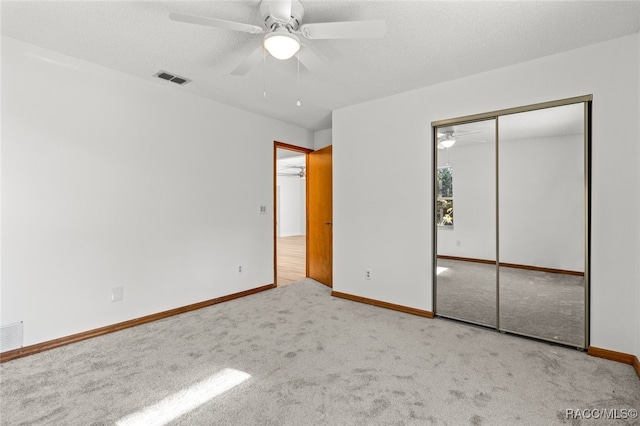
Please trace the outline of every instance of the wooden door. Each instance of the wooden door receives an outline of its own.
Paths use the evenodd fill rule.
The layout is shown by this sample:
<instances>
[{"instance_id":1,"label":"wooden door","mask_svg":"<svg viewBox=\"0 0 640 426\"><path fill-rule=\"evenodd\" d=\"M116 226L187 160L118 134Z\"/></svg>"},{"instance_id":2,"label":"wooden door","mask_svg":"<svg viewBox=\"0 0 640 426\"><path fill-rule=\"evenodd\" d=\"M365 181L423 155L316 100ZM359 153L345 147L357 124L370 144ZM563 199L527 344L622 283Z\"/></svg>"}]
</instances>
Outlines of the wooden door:
<instances>
[{"instance_id":1,"label":"wooden door","mask_svg":"<svg viewBox=\"0 0 640 426\"><path fill-rule=\"evenodd\" d=\"M307 222L307 268L308 276L328 286L332 287L332 204L332 147L328 146L309 154L307 160L307 207L308 211Z\"/></svg>"}]
</instances>

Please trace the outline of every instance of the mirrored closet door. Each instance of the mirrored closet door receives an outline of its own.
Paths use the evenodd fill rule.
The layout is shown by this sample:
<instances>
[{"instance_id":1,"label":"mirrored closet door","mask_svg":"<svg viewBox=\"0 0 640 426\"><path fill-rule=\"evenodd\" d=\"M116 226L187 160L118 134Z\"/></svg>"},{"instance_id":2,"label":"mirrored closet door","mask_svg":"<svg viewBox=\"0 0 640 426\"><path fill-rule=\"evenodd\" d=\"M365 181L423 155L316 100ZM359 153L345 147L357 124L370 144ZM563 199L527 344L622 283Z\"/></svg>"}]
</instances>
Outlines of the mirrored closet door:
<instances>
[{"instance_id":1,"label":"mirrored closet door","mask_svg":"<svg viewBox=\"0 0 640 426\"><path fill-rule=\"evenodd\" d=\"M588 347L589 171L589 124L591 96L581 97L433 123L434 153L434 308L436 315L490 327L503 331L582 348Z\"/></svg>"},{"instance_id":2,"label":"mirrored closet door","mask_svg":"<svg viewBox=\"0 0 640 426\"><path fill-rule=\"evenodd\" d=\"M437 128L438 147L436 179L437 272L438 281L438 312L449 317L488 326L496 326L496 178L495 173L496 161L495 131L496 119L481 121Z\"/></svg>"},{"instance_id":3,"label":"mirrored closet door","mask_svg":"<svg viewBox=\"0 0 640 426\"><path fill-rule=\"evenodd\" d=\"M508 115L499 118L499 262L500 329L582 347L585 339L585 254L584 127L584 104L573 104Z\"/></svg>"}]
</instances>

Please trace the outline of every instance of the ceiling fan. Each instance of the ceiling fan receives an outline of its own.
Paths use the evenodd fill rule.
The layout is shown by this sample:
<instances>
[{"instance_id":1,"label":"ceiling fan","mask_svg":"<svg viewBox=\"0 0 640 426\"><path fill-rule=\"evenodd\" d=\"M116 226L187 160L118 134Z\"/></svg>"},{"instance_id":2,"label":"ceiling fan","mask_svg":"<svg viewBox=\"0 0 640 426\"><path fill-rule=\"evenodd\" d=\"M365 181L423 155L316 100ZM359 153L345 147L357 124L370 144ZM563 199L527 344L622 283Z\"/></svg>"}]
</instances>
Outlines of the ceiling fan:
<instances>
[{"instance_id":1,"label":"ceiling fan","mask_svg":"<svg viewBox=\"0 0 640 426\"><path fill-rule=\"evenodd\" d=\"M477 131L471 132L457 132L453 130L442 130L437 133L438 139L438 149L446 149L451 148L455 144L457 140L463 140L467 142L487 142L483 140L471 139L465 137L472 134L482 133Z\"/></svg>"},{"instance_id":2,"label":"ceiling fan","mask_svg":"<svg viewBox=\"0 0 640 426\"><path fill-rule=\"evenodd\" d=\"M278 170L277 176L297 176L303 179L306 177L306 166L289 165L284 168L285 169ZM299 169L296 171L291 169Z\"/></svg>"},{"instance_id":3,"label":"ceiling fan","mask_svg":"<svg viewBox=\"0 0 640 426\"><path fill-rule=\"evenodd\" d=\"M303 49L298 55L298 59L306 68L320 79L325 80L330 77L330 71L324 63L309 47L300 42L300 37L310 40L327 39L353 39L382 38L387 30L385 20L355 21L312 23L302 23L304 15L304 8L299 0L260 0L259 11L263 26L242 23L212 18L175 13L169 15L171 20L175 21L255 34L264 34L263 43L238 65L230 74L235 75L244 75L264 59L264 48L273 57L282 60L287 60Z\"/></svg>"}]
</instances>

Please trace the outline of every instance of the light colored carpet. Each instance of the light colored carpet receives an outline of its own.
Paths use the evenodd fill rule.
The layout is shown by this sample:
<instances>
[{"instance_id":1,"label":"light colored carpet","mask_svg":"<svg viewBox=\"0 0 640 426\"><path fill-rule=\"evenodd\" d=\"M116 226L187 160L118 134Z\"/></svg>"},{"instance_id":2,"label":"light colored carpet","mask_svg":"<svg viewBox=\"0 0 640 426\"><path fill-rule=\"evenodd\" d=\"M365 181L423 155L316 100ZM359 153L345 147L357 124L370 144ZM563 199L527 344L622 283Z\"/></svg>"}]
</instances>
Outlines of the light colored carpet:
<instances>
[{"instance_id":1,"label":"light colored carpet","mask_svg":"<svg viewBox=\"0 0 640 426\"><path fill-rule=\"evenodd\" d=\"M563 417L566 409L640 408L640 381L631 366L591 357L578 351L442 319L428 319L331 297L329 288L309 279L295 284L1 364L1 425L112 425L163 400L194 402L193 391L203 391L206 381L228 368L250 374L250 379L186 412L169 424L179 425L483 425L521 425L581 424ZM616 420L614 425L638 424L638 420ZM610 424L586 421L582 424Z\"/></svg>"}]
</instances>

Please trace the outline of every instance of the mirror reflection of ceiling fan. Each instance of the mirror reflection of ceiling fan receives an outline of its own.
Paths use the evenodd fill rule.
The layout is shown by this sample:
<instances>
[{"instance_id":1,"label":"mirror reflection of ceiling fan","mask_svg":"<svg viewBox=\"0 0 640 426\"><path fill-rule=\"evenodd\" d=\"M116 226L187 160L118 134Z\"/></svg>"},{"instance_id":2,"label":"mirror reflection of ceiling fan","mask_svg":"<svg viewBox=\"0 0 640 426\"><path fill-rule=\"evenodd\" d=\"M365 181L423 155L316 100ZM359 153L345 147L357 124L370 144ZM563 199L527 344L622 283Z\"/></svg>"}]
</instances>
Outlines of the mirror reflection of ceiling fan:
<instances>
[{"instance_id":1,"label":"mirror reflection of ceiling fan","mask_svg":"<svg viewBox=\"0 0 640 426\"><path fill-rule=\"evenodd\" d=\"M447 149L452 147L457 141L475 142L483 143L487 141L477 139L473 139L467 138L468 135L477 134L482 132L477 131L467 132L458 132L452 129L439 129L437 134L438 140L438 149Z\"/></svg>"},{"instance_id":2,"label":"mirror reflection of ceiling fan","mask_svg":"<svg viewBox=\"0 0 640 426\"><path fill-rule=\"evenodd\" d=\"M310 40L327 39L353 39L382 38L386 31L386 24L383 20L334 22L316 23L302 23L305 9L299 0L261 0L259 4L259 11L263 26L235 22L212 18L175 13L170 14L170 20L193 24L209 26L228 30L264 35L262 43L230 73L234 75L244 75L263 60L265 49L273 57L282 60L290 59L302 48L297 60L320 79L329 79L330 71L324 63L309 47L300 42L300 37Z\"/></svg>"}]
</instances>

